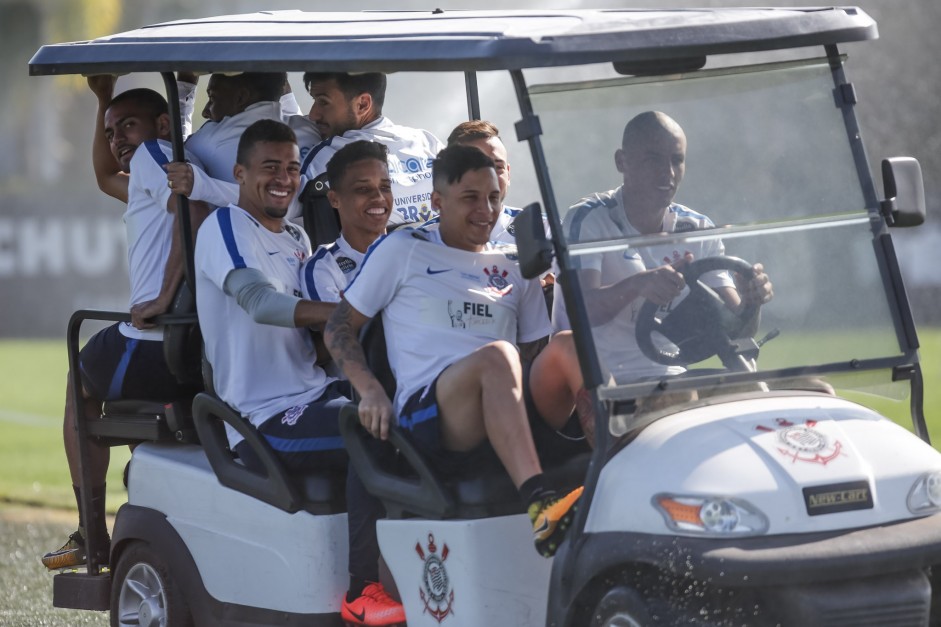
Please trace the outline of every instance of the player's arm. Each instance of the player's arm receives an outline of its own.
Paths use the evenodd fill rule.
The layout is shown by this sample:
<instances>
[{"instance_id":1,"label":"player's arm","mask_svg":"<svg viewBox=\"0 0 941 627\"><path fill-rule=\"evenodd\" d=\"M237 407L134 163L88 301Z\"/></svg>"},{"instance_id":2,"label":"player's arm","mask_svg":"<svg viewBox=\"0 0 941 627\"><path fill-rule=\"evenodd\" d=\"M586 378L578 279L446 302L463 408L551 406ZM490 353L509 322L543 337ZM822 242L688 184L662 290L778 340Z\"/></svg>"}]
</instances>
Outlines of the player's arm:
<instances>
[{"instance_id":1,"label":"player's arm","mask_svg":"<svg viewBox=\"0 0 941 627\"><path fill-rule=\"evenodd\" d=\"M134 304L131 308L132 325L140 329L152 328L156 325L148 320L169 310L184 276L184 257L179 225L179 214L177 210L177 200L175 196L171 196L168 202L167 210L174 215L172 227L171 245L165 267L160 292L155 299ZM189 208L190 222L192 233L196 233L199 227L212 210L202 202L190 202Z\"/></svg>"},{"instance_id":2,"label":"player's arm","mask_svg":"<svg viewBox=\"0 0 941 627\"><path fill-rule=\"evenodd\" d=\"M666 305L680 294L685 284L681 271L684 261L674 264L670 264L636 273L610 285L601 286L601 272L597 270L579 270L579 277L585 300L589 304L588 311L589 320L592 326L604 324L610 321L638 298L650 300L661 306Z\"/></svg>"},{"instance_id":3,"label":"player's arm","mask_svg":"<svg viewBox=\"0 0 941 627\"><path fill-rule=\"evenodd\" d=\"M381 384L369 369L363 348L358 338L359 331L369 318L351 306L345 297L337 306L327 322L324 335L326 344L337 365L360 396L359 411L361 424L376 438L386 439L393 414L393 407Z\"/></svg>"},{"instance_id":4,"label":"player's arm","mask_svg":"<svg viewBox=\"0 0 941 627\"><path fill-rule=\"evenodd\" d=\"M106 135L104 125L104 117L113 95L116 79L115 75L94 75L87 78L89 87L96 97L98 101L92 149L92 163L99 189L106 194L126 203L128 199L128 193L129 175L121 170L111 151L109 139Z\"/></svg>"}]
</instances>

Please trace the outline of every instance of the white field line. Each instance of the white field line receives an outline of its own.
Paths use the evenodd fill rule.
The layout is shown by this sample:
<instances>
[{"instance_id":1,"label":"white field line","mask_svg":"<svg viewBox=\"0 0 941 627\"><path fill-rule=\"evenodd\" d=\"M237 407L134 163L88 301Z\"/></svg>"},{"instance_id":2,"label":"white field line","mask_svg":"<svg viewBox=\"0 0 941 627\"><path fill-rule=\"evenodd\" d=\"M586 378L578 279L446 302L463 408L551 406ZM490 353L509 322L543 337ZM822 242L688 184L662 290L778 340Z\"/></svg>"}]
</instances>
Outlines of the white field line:
<instances>
[{"instance_id":1,"label":"white field line","mask_svg":"<svg viewBox=\"0 0 941 627\"><path fill-rule=\"evenodd\" d=\"M6 409L0 408L0 421L40 427L49 427L60 426L62 421L61 417L56 417L12 411Z\"/></svg>"}]
</instances>

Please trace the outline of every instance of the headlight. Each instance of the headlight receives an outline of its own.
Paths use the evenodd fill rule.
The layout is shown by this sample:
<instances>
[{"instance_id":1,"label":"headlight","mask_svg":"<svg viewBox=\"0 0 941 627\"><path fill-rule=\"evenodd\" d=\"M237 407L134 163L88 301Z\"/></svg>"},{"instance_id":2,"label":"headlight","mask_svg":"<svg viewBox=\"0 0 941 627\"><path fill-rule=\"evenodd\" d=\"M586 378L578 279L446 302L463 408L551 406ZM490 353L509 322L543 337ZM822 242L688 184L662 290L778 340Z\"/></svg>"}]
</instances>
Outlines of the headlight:
<instances>
[{"instance_id":1,"label":"headlight","mask_svg":"<svg viewBox=\"0 0 941 627\"><path fill-rule=\"evenodd\" d=\"M923 514L932 513L936 511L941 511L941 472L937 471L924 474L916 481L909 493L907 501L908 507L911 512L915 514Z\"/></svg>"},{"instance_id":2,"label":"headlight","mask_svg":"<svg viewBox=\"0 0 941 627\"><path fill-rule=\"evenodd\" d=\"M652 503L664 517L666 524L673 531L720 537L761 535L767 532L769 525L767 517L755 507L741 499L713 496L693 496L662 493L654 496Z\"/></svg>"}]
</instances>

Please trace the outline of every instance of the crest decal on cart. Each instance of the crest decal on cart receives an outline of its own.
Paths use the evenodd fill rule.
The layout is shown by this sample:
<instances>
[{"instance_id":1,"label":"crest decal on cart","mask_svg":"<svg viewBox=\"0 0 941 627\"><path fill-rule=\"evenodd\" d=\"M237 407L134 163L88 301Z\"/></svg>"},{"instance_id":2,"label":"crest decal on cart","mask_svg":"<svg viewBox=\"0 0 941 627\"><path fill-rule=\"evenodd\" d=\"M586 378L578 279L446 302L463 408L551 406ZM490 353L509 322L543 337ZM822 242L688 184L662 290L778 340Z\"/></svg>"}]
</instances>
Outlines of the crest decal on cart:
<instances>
[{"instance_id":1,"label":"crest decal on cart","mask_svg":"<svg viewBox=\"0 0 941 627\"><path fill-rule=\"evenodd\" d=\"M416 543L415 549L419 557L424 563L422 579L423 588L419 589L420 596L425 606L424 611L428 613L439 623L453 613L452 605L454 598L454 593L444 564L449 554L448 546L444 543L439 557L433 534L428 533L427 555L420 542Z\"/></svg>"},{"instance_id":2,"label":"crest decal on cart","mask_svg":"<svg viewBox=\"0 0 941 627\"><path fill-rule=\"evenodd\" d=\"M817 421L813 420L806 420L801 424L794 423L784 418L776 418L774 428L763 425L756 425L756 430L776 433L777 449L782 455L791 458L793 462L802 461L826 465L842 454L842 443L838 440L829 438L826 434L815 428Z\"/></svg>"}]
</instances>

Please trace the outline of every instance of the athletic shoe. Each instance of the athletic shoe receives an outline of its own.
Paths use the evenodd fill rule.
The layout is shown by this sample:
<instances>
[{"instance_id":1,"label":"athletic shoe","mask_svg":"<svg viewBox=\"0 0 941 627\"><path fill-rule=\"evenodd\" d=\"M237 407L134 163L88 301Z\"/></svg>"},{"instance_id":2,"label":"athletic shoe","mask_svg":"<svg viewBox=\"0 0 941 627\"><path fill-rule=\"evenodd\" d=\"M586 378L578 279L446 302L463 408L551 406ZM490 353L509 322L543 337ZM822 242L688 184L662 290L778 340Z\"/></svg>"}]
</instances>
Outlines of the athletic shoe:
<instances>
[{"instance_id":1,"label":"athletic shoe","mask_svg":"<svg viewBox=\"0 0 941 627\"><path fill-rule=\"evenodd\" d=\"M347 601L345 597L342 604L341 617L348 625L362 625L375 627L396 625L406 622L405 613L402 604L397 602L388 594L380 583L370 583L363 589L362 594L351 602Z\"/></svg>"},{"instance_id":2,"label":"athletic shoe","mask_svg":"<svg viewBox=\"0 0 941 627\"><path fill-rule=\"evenodd\" d=\"M60 549L45 554L41 559L42 563L47 569L52 570L82 566L86 563L86 555L84 539L80 530L77 530L70 535L66 543Z\"/></svg>"},{"instance_id":3,"label":"athletic shoe","mask_svg":"<svg viewBox=\"0 0 941 627\"><path fill-rule=\"evenodd\" d=\"M533 525L534 543L538 552L543 556L548 558L553 556L564 538L571 523L584 487L580 487L562 497L551 496L531 504L528 512Z\"/></svg>"}]
</instances>

